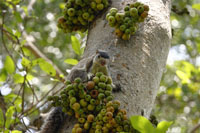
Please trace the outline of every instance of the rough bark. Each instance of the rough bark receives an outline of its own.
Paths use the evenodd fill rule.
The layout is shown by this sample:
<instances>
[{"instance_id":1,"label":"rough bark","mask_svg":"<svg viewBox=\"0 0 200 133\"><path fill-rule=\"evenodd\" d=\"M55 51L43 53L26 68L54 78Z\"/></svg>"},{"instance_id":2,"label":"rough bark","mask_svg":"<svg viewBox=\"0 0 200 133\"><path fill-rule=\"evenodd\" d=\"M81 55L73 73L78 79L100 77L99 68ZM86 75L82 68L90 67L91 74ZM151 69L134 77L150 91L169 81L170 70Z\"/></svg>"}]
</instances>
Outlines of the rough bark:
<instances>
[{"instance_id":1,"label":"rough bark","mask_svg":"<svg viewBox=\"0 0 200 133\"><path fill-rule=\"evenodd\" d=\"M141 115L142 111L147 118L148 117L152 109L159 86L162 74L164 70L167 57L170 46L171 35L170 16L170 8L171 0L141 0L142 3L149 5L150 9L148 17L145 22L140 24L138 30L135 35L131 37L130 41L125 41L118 39L114 34L114 29L110 27L105 19L105 15L98 19L89 31L88 36L87 45L83 57L84 58L88 57L94 54L97 49L102 49L108 51L108 52L112 58L110 69L111 75L115 84L120 84L122 88L122 92L116 93L114 94L116 99L120 100L122 104L121 108L125 108L128 112L128 116L135 115ZM128 3L132 2L132 0L112 0L112 6L122 10L124 6ZM65 128L65 132L70 133L71 131L72 125L74 122L70 121L70 126L67 118ZM78 64L82 66L83 61Z\"/></svg>"},{"instance_id":2,"label":"rough bark","mask_svg":"<svg viewBox=\"0 0 200 133\"><path fill-rule=\"evenodd\" d=\"M103 49L107 51L111 55L112 59L110 71L114 82L121 85L123 93L115 93L117 99L121 100L125 108L129 111L128 115L140 114L143 109L145 116L149 116L152 107L156 96L160 81L165 65L170 45L171 36L170 17L169 1L164 2L159 0L144 0L140 1L150 6L149 17L146 19L144 23L140 24L139 29L136 33L136 35L132 36L130 41L124 41L118 38L113 34L114 30L113 28L109 27L105 19L105 16L97 20L96 24L89 32L88 37L87 46L85 50L84 57L90 56L98 49ZM114 0L112 7L116 7L120 9L127 3L132 2L129 0Z\"/></svg>"}]
</instances>

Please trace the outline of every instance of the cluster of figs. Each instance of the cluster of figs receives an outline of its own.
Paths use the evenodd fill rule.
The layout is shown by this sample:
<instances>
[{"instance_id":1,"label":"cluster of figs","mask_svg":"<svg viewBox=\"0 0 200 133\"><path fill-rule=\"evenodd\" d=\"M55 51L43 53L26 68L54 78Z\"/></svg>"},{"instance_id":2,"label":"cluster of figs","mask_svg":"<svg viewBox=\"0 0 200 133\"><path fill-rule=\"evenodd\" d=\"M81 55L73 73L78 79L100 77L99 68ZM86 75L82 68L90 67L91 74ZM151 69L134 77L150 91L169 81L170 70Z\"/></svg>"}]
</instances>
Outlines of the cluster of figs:
<instances>
[{"instance_id":1,"label":"cluster of figs","mask_svg":"<svg viewBox=\"0 0 200 133\"><path fill-rule=\"evenodd\" d=\"M105 9L109 6L109 4L108 0L68 0L65 5L63 17L59 18L58 23L58 27L62 29L64 32L69 33L76 31L85 32L88 28L90 23L92 23L99 14Z\"/></svg>"},{"instance_id":2,"label":"cluster of figs","mask_svg":"<svg viewBox=\"0 0 200 133\"><path fill-rule=\"evenodd\" d=\"M83 32L87 31L91 23L93 23L96 18L106 10L109 6L109 0L68 0L65 5L64 12L63 10L64 14L58 21L58 27L64 31L66 33L70 33L74 31L79 31L83 33ZM113 7L109 11L106 16L107 21L108 21L110 26L115 28L115 32L116 36L123 39L124 40L129 40L131 36L135 34L136 30L138 29L138 25L139 23L144 21L147 16L148 16L149 6L141 3L139 2L133 2L135 3L128 4L125 6L123 11L118 11L118 9Z\"/></svg>"},{"instance_id":3,"label":"cluster of figs","mask_svg":"<svg viewBox=\"0 0 200 133\"><path fill-rule=\"evenodd\" d=\"M67 113L68 115L73 116L77 119L77 122L72 129L72 133L105 133L128 132L133 132L134 129L132 127L130 121L127 116L127 113L125 109L120 109L120 102L117 100L113 100L112 89L112 82L111 78L105 75L101 72L97 72L93 78L83 83L80 78L76 78L73 82L69 81L66 82L66 88L62 90L59 96L49 96L47 100L51 101L52 105L56 107L62 107L63 112Z\"/></svg>"},{"instance_id":4,"label":"cluster of figs","mask_svg":"<svg viewBox=\"0 0 200 133\"><path fill-rule=\"evenodd\" d=\"M141 3L140 2L136 2L131 4L126 5L123 12L119 12L117 8L111 8L109 11L109 13L107 13L106 18L108 21L110 26L115 28L115 33L118 37L123 39L124 40L129 40L131 35L134 35L137 29L138 29L138 25L139 23L144 21L147 16L148 16L149 6Z\"/></svg>"}]
</instances>

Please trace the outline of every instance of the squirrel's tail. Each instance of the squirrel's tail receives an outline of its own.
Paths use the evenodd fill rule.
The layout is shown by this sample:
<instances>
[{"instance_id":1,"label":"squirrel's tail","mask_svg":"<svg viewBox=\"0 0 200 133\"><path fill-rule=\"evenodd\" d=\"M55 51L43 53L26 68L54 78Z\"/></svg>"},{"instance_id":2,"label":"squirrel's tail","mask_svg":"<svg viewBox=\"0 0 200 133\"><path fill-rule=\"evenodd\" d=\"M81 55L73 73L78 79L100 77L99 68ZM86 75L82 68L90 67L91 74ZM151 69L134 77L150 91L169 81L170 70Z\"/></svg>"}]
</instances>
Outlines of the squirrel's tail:
<instances>
[{"instance_id":1,"label":"squirrel's tail","mask_svg":"<svg viewBox=\"0 0 200 133\"><path fill-rule=\"evenodd\" d=\"M62 112L62 108L60 107L55 107L48 116L44 123L40 132L38 133L58 133L60 128L61 128L62 125L64 120L65 114L66 113Z\"/></svg>"}]
</instances>

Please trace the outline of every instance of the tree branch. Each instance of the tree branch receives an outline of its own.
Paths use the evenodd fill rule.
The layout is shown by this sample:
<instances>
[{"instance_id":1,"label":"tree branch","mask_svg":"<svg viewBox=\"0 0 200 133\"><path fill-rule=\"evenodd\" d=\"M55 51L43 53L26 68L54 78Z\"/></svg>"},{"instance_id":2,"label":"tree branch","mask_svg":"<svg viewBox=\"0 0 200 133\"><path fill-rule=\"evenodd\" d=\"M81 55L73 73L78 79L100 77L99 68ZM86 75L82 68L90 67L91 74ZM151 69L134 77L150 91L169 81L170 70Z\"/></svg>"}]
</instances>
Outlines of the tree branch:
<instances>
[{"instance_id":1,"label":"tree branch","mask_svg":"<svg viewBox=\"0 0 200 133\"><path fill-rule=\"evenodd\" d=\"M29 81L27 81L28 86L31 88L33 95L34 96L35 96L37 103L39 101L37 96L34 90L34 88L32 88L31 83L30 85ZM33 96L33 98L34 98L34 97Z\"/></svg>"},{"instance_id":2,"label":"tree branch","mask_svg":"<svg viewBox=\"0 0 200 133\"><path fill-rule=\"evenodd\" d=\"M28 132L29 131L31 133L31 132L27 126L26 125L23 118L22 119L21 118L22 122Z\"/></svg>"},{"instance_id":3,"label":"tree branch","mask_svg":"<svg viewBox=\"0 0 200 133\"><path fill-rule=\"evenodd\" d=\"M37 109L32 110L34 106L35 108L37 104L38 105L47 97L49 93L53 91L58 84L59 83L56 83L42 98L35 104L30 107L18 116L20 117L25 114L26 116L32 113L36 110L38 109L48 102L46 99L43 103L44 104L42 104L36 108ZM53 95L55 95L62 90L65 86L64 84L62 87L52 94ZM32 112L29 112L30 111Z\"/></svg>"},{"instance_id":4,"label":"tree branch","mask_svg":"<svg viewBox=\"0 0 200 133\"><path fill-rule=\"evenodd\" d=\"M12 59L16 67L17 67L17 65L14 59L13 58L12 54L10 53L6 45L4 38L4 29L3 31L4 27L3 28L4 24L4 16L5 14L2 10L2 21L1 30L1 34L2 42L3 46L8 54Z\"/></svg>"},{"instance_id":5,"label":"tree branch","mask_svg":"<svg viewBox=\"0 0 200 133\"><path fill-rule=\"evenodd\" d=\"M188 16L189 12L186 7L182 9L178 9L176 5L173 5L171 9L171 11L177 14L178 15L182 15L187 14Z\"/></svg>"},{"instance_id":6,"label":"tree branch","mask_svg":"<svg viewBox=\"0 0 200 133\"><path fill-rule=\"evenodd\" d=\"M28 11L30 11L34 8L32 8L36 1L37 0L31 0L27 7Z\"/></svg>"},{"instance_id":7,"label":"tree branch","mask_svg":"<svg viewBox=\"0 0 200 133\"><path fill-rule=\"evenodd\" d=\"M26 116L32 114L32 113L41 107L45 105L44 104L45 104L49 101L47 100L46 99L43 103L43 104L42 104L38 107L30 112L29 113L30 109L27 113L27 114L24 115ZM55 95L62 90L65 86L66 85L63 86L58 90L51 95L53 96Z\"/></svg>"},{"instance_id":8,"label":"tree branch","mask_svg":"<svg viewBox=\"0 0 200 133\"><path fill-rule=\"evenodd\" d=\"M33 52L34 55L38 58L42 58L46 60L48 62L53 65L53 66L56 71L56 79L57 77L60 81L64 82L65 81L64 79L60 77L60 75L64 75L57 65L55 64L41 52L32 42L28 42L30 43L25 44L25 48L26 47ZM28 5L28 11L30 11L34 8L32 8L36 1L37 0L31 0ZM25 31L24 34L25 38L27 38L27 34Z\"/></svg>"},{"instance_id":9,"label":"tree branch","mask_svg":"<svg viewBox=\"0 0 200 133\"><path fill-rule=\"evenodd\" d=\"M42 58L46 61L53 65L53 66L56 71L56 78L63 82L65 81L64 79L60 77L60 75L64 75L64 74L59 68L56 64L55 64L47 57L31 42L27 43L24 45L24 46L30 50L31 52L32 50L32 52L36 58ZM12 33L11 33L5 29L3 28L2 27L2 31L5 32L9 39L13 42L17 44L21 45L19 40L17 36L16 36ZM16 41L12 39L11 38L9 35L13 36L17 41ZM27 34L23 35L26 37L24 38L27 38Z\"/></svg>"},{"instance_id":10,"label":"tree branch","mask_svg":"<svg viewBox=\"0 0 200 133\"><path fill-rule=\"evenodd\" d=\"M27 74L27 72L24 76L24 80L22 84L22 114L24 111L24 104L25 100L24 102L25 90L25 86ZM26 68L26 70L27 70L27 69Z\"/></svg>"},{"instance_id":11,"label":"tree branch","mask_svg":"<svg viewBox=\"0 0 200 133\"><path fill-rule=\"evenodd\" d=\"M190 133L195 133L195 131L198 131L196 130L200 128L200 123L199 123L191 129Z\"/></svg>"},{"instance_id":12,"label":"tree branch","mask_svg":"<svg viewBox=\"0 0 200 133\"><path fill-rule=\"evenodd\" d=\"M30 50L32 51L32 53L36 56L34 57L41 58L42 58L48 62L53 65L53 66L56 71L56 78L57 78L63 82L66 81L64 79L60 77L60 75L64 75L61 70L60 70L56 64L55 64L41 52L33 43L30 42L24 45L24 46ZM27 37L27 35L24 36Z\"/></svg>"}]
</instances>

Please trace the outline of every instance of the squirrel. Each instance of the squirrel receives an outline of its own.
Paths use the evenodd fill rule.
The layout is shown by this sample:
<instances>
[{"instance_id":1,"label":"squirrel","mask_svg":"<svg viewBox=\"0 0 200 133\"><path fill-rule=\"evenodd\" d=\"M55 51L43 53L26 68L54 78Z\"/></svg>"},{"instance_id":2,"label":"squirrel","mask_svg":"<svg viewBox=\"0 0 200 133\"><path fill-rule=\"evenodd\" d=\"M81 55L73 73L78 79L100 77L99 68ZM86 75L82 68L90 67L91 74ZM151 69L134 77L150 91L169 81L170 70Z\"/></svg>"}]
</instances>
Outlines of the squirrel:
<instances>
[{"instance_id":1,"label":"squirrel","mask_svg":"<svg viewBox=\"0 0 200 133\"><path fill-rule=\"evenodd\" d=\"M67 79L71 81L72 82L76 79L74 78L80 77L83 82L88 80L88 75L93 74L91 75L95 75L97 72L101 72L108 76L109 76L108 69L108 62L110 61L108 61L110 57L109 56L107 52L102 50L97 50L95 55L92 56L88 58L82 60L81 59L80 64L82 64L81 62L86 62L83 66L79 65L75 66L71 71L67 77Z\"/></svg>"},{"instance_id":2,"label":"squirrel","mask_svg":"<svg viewBox=\"0 0 200 133\"><path fill-rule=\"evenodd\" d=\"M73 81L76 79L74 78L80 77L83 82L88 80L88 76L90 72L93 76L94 75L98 72L101 72L110 77L108 69L109 58L110 58L107 52L102 50L97 50L95 55L92 56L87 58L80 61L80 63L73 68L67 77L68 80ZM40 133L59 133L60 130L59 130L62 126L62 125L64 122L66 116L67 118L66 114L62 112L62 108L60 107L55 107L50 113L42 127ZM85 63L84 64L84 65L81 64ZM81 63L82 62L84 63Z\"/></svg>"}]
</instances>

